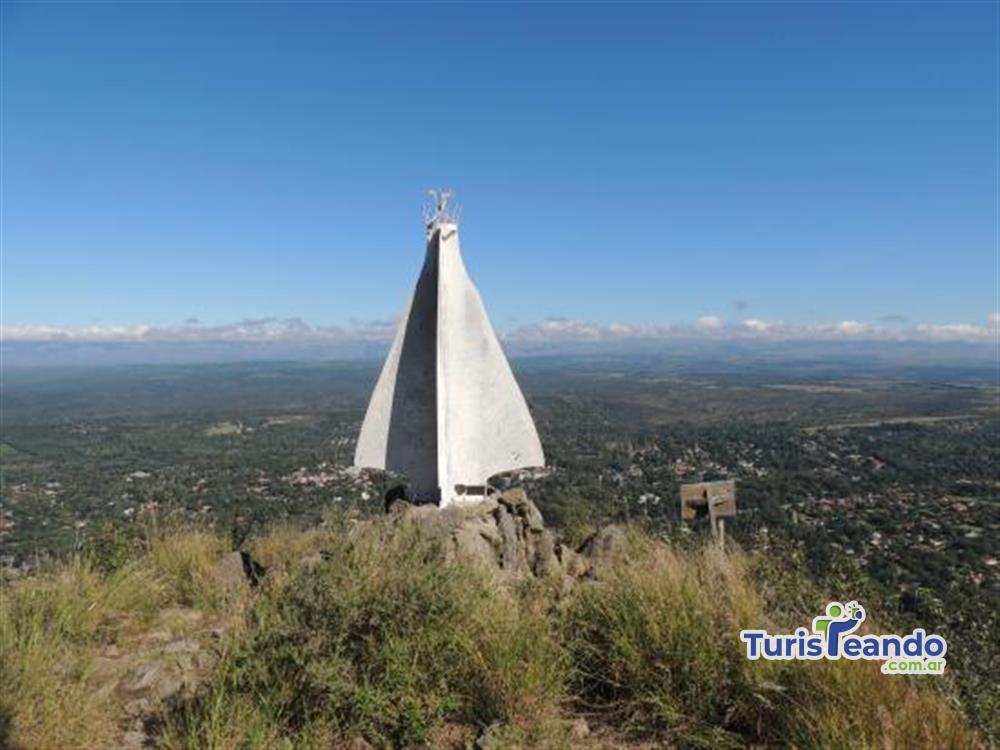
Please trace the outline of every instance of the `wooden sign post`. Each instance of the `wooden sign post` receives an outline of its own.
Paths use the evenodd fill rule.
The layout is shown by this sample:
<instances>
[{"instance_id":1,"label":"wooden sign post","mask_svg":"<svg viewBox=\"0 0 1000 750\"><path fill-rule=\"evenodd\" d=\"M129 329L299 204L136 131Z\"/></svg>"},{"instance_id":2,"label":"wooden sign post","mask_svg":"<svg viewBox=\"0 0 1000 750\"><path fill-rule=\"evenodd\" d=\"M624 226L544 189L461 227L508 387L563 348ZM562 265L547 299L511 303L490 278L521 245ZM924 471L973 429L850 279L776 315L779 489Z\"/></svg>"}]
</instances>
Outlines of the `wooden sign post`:
<instances>
[{"instance_id":1,"label":"wooden sign post","mask_svg":"<svg viewBox=\"0 0 1000 750\"><path fill-rule=\"evenodd\" d=\"M680 489L681 511L682 520L688 521L708 515L712 534L717 541L720 547L724 549L725 541L725 517L736 516L736 480L722 480L716 481L682 484Z\"/></svg>"}]
</instances>

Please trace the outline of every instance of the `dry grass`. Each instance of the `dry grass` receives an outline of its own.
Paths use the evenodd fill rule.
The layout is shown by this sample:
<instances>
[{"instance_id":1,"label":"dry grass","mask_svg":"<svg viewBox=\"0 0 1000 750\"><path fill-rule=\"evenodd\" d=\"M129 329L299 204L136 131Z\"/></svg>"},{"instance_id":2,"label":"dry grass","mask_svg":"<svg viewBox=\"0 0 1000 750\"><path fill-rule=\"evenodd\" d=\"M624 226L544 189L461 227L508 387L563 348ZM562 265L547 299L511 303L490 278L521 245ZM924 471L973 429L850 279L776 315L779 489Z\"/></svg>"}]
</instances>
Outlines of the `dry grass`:
<instances>
[{"instance_id":1,"label":"dry grass","mask_svg":"<svg viewBox=\"0 0 1000 750\"><path fill-rule=\"evenodd\" d=\"M157 535L150 539L144 562L156 577L168 583L172 601L178 604L208 610L216 609L223 601L222 595L210 577L212 566L229 550L226 544L219 536L200 530L173 532Z\"/></svg>"},{"instance_id":2,"label":"dry grass","mask_svg":"<svg viewBox=\"0 0 1000 750\"><path fill-rule=\"evenodd\" d=\"M713 548L683 553L634 535L628 553L602 584L584 590L568 611L563 637L575 665L573 693L635 736L652 736L689 746L739 746L751 744L812 747L978 747L981 742L939 692L901 677L882 675L877 665L863 662L774 662L746 660L739 630L771 626L748 557L739 553L723 555Z\"/></svg>"},{"instance_id":3,"label":"dry grass","mask_svg":"<svg viewBox=\"0 0 1000 750\"><path fill-rule=\"evenodd\" d=\"M194 605L207 610L220 602L208 579L208 572L225 548L220 540L203 532L172 531L155 534L148 540L148 553L109 572L101 573L83 555L50 567L32 578L7 585L0 594L0 671L4 688L0 692L0 744L21 748L93 748L113 745L118 733L119 704L110 687L95 680L94 663L101 649L111 643L124 644L147 628L160 609L172 605Z\"/></svg>"},{"instance_id":4,"label":"dry grass","mask_svg":"<svg viewBox=\"0 0 1000 750\"><path fill-rule=\"evenodd\" d=\"M567 614L563 636L574 662L574 690L584 703L608 713L617 724L638 735L657 734L713 745L736 744L768 719L780 692L776 665L763 661L749 662L740 651L739 630L759 626L765 617L740 555L725 556L712 547L689 553L681 553L633 534L628 552L598 585L584 589Z\"/></svg>"},{"instance_id":5,"label":"dry grass","mask_svg":"<svg viewBox=\"0 0 1000 750\"><path fill-rule=\"evenodd\" d=\"M481 721L498 720L507 724L534 726L554 713L555 702L563 695L567 663L561 645L555 640L546 615L547 603L536 596L537 591L523 591L518 594L486 584L484 595L472 602L457 624L463 658L464 678L472 692L471 701Z\"/></svg>"},{"instance_id":6,"label":"dry grass","mask_svg":"<svg viewBox=\"0 0 1000 750\"><path fill-rule=\"evenodd\" d=\"M409 745L427 742L450 723L487 724L496 720L528 726L555 712L563 693L565 664L541 602L499 587L492 578L468 566L445 563L437 539L409 526L387 535L379 527L358 533L333 535L322 544L329 558L265 583L245 640L237 644L208 693L172 714L164 742L169 747L272 747L274 737L284 737L297 747L329 747L361 735L377 745ZM275 547L293 543L298 555L300 542L283 530L257 547L278 560L291 556Z\"/></svg>"},{"instance_id":7,"label":"dry grass","mask_svg":"<svg viewBox=\"0 0 1000 750\"><path fill-rule=\"evenodd\" d=\"M5 589L0 614L0 650L4 687L0 694L0 713L8 718L10 745L28 747L92 747L109 741L116 730L112 696L92 679L91 668L99 646L118 641L141 629L152 618L165 591L160 581L145 566L131 565L109 576L101 576L79 557L36 578Z\"/></svg>"},{"instance_id":8,"label":"dry grass","mask_svg":"<svg viewBox=\"0 0 1000 750\"><path fill-rule=\"evenodd\" d=\"M167 714L162 746L217 748L332 747L360 736L377 745L412 745L467 735L497 721L497 737L511 746L569 746L565 712L581 708L600 717L630 741L686 746L911 747L972 748L982 744L930 682L882 675L876 665L860 662L749 662L737 635L743 627L773 627L774 616L761 594L773 587L750 556L708 548L681 551L634 532L624 555L596 582L586 583L557 607L547 582L511 589L474 566L443 562L439 541L416 525L388 531L376 525L366 531L275 529L252 544L255 555L270 568L264 583L247 603L244 628L232 630L215 675L197 697ZM92 665L99 650L113 641L127 649L163 606L179 605L232 612L236 603L217 592L209 573L227 546L212 533L177 530L151 532L141 556L103 574L79 558L4 589L0 617L0 744L20 748L112 747L117 738L120 707L107 685L95 684Z\"/></svg>"},{"instance_id":9,"label":"dry grass","mask_svg":"<svg viewBox=\"0 0 1000 750\"><path fill-rule=\"evenodd\" d=\"M263 535L253 540L249 545L252 556L267 568L269 576L276 572L286 573L303 561L318 556L320 552L329 550L335 543L336 535L325 529L316 528L304 530L293 525L281 524L272 527Z\"/></svg>"},{"instance_id":10,"label":"dry grass","mask_svg":"<svg viewBox=\"0 0 1000 750\"><path fill-rule=\"evenodd\" d=\"M788 735L802 746L832 747L945 748L983 748L982 739L969 729L959 713L930 685L919 683L920 678L882 675L878 664L846 661L829 662L823 661L798 666L788 680L794 689L791 696L793 720L787 728Z\"/></svg>"}]
</instances>

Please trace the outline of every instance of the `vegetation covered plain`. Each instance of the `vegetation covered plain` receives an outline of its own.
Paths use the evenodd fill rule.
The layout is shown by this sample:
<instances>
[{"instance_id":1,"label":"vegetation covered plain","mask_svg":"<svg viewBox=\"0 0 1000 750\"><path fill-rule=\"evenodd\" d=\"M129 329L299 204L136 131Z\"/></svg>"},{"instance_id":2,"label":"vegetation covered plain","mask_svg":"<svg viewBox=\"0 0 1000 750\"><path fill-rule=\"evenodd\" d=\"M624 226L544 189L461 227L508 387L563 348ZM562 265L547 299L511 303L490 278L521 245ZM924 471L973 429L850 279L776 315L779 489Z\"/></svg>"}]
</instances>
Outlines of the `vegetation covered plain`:
<instances>
[{"instance_id":1,"label":"vegetation covered plain","mask_svg":"<svg viewBox=\"0 0 1000 750\"><path fill-rule=\"evenodd\" d=\"M252 364L5 372L0 391L4 409L0 453L0 561L4 589L4 680L29 692L1 691L7 725L28 746L60 746L58 739L31 740L29 729L69 704L80 709L56 729L77 737L74 721L103 716L110 733L121 727L101 705L122 704L132 726L150 713L141 696L166 677L210 690L209 673L245 686L258 666L239 644L278 648L254 628L279 627L289 634L321 604L336 612L377 603L342 585L345 568L308 581L292 563L319 550L339 550L327 519L381 514L386 478L352 469L353 443L376 367L368 363ZM608 357L521 361L518 373L542 434L549 467L496 480L522 486L571 547L608 522L625 524L655 540L668 540L679 565L702 554L688 549L708 531L701 522L687 528L678 520L677 495L680 482L736 478L740 513L726 526L730 539L745 552L726 563L742 569L767 621L792 628L818 613L826 596L860 600L883 628L902 633L919 626L948 638L948 675L935 683L984 738L1000 739L1000 640L1000 494L1000 397L992 368L883 369L860 362L692 362ZM677 708L679 697L650 696L627 658L629 643L651 648L656 638L620 633L621 653L574 640L578 633L612 633L618 627L652 628L652 617L614 623L615 608L594 589L573 605L603 626L588 631L560 599L556 618L550 591L507 591L497 612L526 619L508 626L529 628L539 610L560 661L546 672L558 676L555 716L585 717L597 736L603 720L629 737L686 737L678 744L772 741L767 734L792 715L796 668L760 685L727 677L695 712ZM483 699L414 683L419 721L392 717L372 728L363 707L286 720L283 710L237 724L301 737L357 732L374 744L494 724L503 739L513 736L503 713L483 712ZM251 597L221 593L206 572L240 543L265 562L269 575ZM177 743L204 735L222 717L188 695L182 709L140 730ZM747 694L783 708L752 731ZM369 675L373 702L402 695L402 688ZM661 679L677 673L659 651L639 651ZM629 674L629 690L582 679L581 675ZM435 596L488 584L434 580ZM825 684L859 692L832 667ZM803 747L814 743L799 723L787 734ZM298 581L281 603L271 595L286 579ZM351 631L325 634L326 643L354 642ZM720 712L730 694L743 707L730 716ZM663 573L663 549L646 562ZM152 517L174 519L167 529L148 525ZM339 594L310 589L337 580ZM396 634L380 629L372 638L395 643ZM639 584L623 572L617 591ZM876 672L871 689L892 690Z\"/></svg>"}]
</instances>

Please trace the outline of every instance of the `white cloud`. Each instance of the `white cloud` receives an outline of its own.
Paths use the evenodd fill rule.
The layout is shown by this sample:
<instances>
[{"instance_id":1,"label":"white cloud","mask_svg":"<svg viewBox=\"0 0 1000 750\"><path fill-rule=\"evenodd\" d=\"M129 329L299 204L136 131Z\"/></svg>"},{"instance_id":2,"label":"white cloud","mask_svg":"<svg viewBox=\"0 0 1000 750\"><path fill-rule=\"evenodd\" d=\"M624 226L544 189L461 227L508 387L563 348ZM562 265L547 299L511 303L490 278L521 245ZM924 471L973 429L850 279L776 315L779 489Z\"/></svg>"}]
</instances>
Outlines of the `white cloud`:
<instances>
[{"instance_id":1,"label":"white cloud","mask_svg":"<svg viewBox=\"0 0 1000 750\"><path fill-rule=\"evenodd\" d=\"M710 315L708 316L702 316L695 321L695 328L700 331L709 332L721 330L723 326L723 321L717 316Z\"/></svg>"},{"instance_id":2,"label":"white cloud","mask_svg":"<svg viewBox=\"0 0 1000 750\"><path fill-rule=\"evenodd\" d=\"M742 326L752 332L761 334L765 334L773 330L776 326L780 326L781 322L772 322L756 319L747 319L742 322Z\"/></svg>"},{"instance_id":3,"label":"white cloud","mask_svg":"<svg viewBox=\"0 0 1000 750\"><path fill-rule=\"evenodd\" d=\"M874 329L869 325L853 320L845 320L836 324L835 331L839 334L849 336L854 336L871 333Z\"/></svg>"},{"instance_id":4,"label":"white cloud","mask_svg":"<svg viewBox=\"0 0 1000 750\"><path fill-rule=\"evenodd\" d=\"M570 340L594 340L602 338L605 331L599 326L588 322L563 318L552 318L518 329L518 339L523 341L538 342L557 340L563 341Z\"/></svg>"},{"instance_id":5,"label":"white cloud","mask_svg":"<svg viewBox=\"0 0 1000 750\"><path fill-rule=\"evenodd\" d=\"M0 331L0 340L7 342L19 341L84 342L280 342L288 341L311 342L376 341L390 340L395 331L396 323L383 321L367 323L356 323L346 327L332 326L312 326L297 318L280 320L264 318L219 325L204 325L195 319L189 319L182 323L168 326L135 325L127 326L92 326L62 327L42 325L26 325L4 326Z\"/></svg>"},{"instance_id":6,"label":"white cloud","mask_svg":"<svg viewBox=\"0 0 1000 750\"><path fill-rule=\"evenodd\" d=\"M990 327L968 324L933 324L921 323L916 326L916 330L933 340L981 340L989 338L992 334Z\"/></svg>"},{"instance_id":7,"label":"white cloud","mask_svg":"<svg viewBox=\"0 0 1000 750\"><path fill-rule=\"evenodd\" d=\"M753 340L838 340L842 339L904 341L983 341L995 334L1000 324L1000 316L990 316L990 326L971 324L923 324L903 328L894 320L888 325L878 325L851 319L811 324L788 324L780 320L746 319L739 322L726 322L716 316L704 316L689 324L628 324L617 322L606 325L577 320L557 319L529 325L512 331L505 337L508 342L528 343L589 340L594 341L610 341L639 338L644 339L722 338Z\"/></svg>"},{"instance_id":8,"label":"white cloud","mask_svg":"<svg viewBox=\"0 0 1000 750\"><path fill-rule=\"evenodd\" d=\"M908 327L867 323L851 319L813 324L792 324L755 318L730 323L712 315L701 317L688 324L641 324L618 322L607 324L564 318L551 318L517 328L503 337L506 341L519 344L543 344L549 342L609 342L639 339L648 340L696 338L723 338L754 340L822 340L855 339L913 341L987 341L998 334L1000 315L991 313L986 324L968 323L922 323ZM283 319L265 318L218 325L207 325L193 319L169 326L131 325L62 327L47 325L17 325L0 328L0 342L108 342L158 343L213 342L343 344L360 343L382 344L391 341L397 327L397 321L352 322L343 326L313 326L297 318Z\"/></svg>"},{"instance_id":9,"label":"white cloud","mask_svg":"<svg viewBox=\"0 0 1000 750\"><path fill-rule=\"evenodd\" d=\"M671 324L629 324L617 322L605 325L585 321L562 318L551 318L539 322L526 325L513 330L503 337L506 341L531 344L553 341L565 342L580 341L606 341L642 338L644 339L666 337L676 330Z\"/></svg>"},{"instance_id":10,"label":"white cloud","mask_svg":"<svg viewBox=\"0 0 1000 750\"><path fill-rule=\"evenodd\" d=\"M23 326L4 326L0 331L0 339L7 341L130 341L141 340L151 328L144 325L120 326L98 326L64 327L41 325L25 325Z\"/></svg>"}]
</instances>

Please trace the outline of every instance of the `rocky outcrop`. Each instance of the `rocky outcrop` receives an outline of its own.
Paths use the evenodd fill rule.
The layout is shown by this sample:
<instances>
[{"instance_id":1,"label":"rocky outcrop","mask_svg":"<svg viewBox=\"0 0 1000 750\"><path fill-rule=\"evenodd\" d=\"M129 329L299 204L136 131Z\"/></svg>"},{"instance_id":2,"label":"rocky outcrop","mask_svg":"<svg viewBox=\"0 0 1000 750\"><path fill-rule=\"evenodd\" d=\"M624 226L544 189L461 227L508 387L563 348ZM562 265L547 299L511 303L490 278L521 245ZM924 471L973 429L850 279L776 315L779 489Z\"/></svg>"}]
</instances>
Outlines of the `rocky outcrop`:
<instances>
[{"instance_id":1,"label":"rocky outcrop","mask_svg":"<svg viewBox=\"0 0 1000 750\"><path fill-rule=\"evenodd\" d=\"M610 525L600 529L585 540L578 549L578 554L587 564L586 574L593 578L599 578L604 570L618 561L625 551L627 540L627 532L624 527L616 525Z\"/></svg>"},{"instance_id":2,"label":"rocky outcrop","mask_svg":"<svg viewBox=\"0 0 1000 750\"><path fill-rule=\"evenodd\" d=\"M219 657L218 640L225 629L220 621L207 622L202 611L184 608L162 609L150 626L150 630L120 645L109 644L95 657L92 667L95 680L118 696L123 710L120 738L115 746L128 750L154 746L154 738L157 716L164 706L175 700L192 696L212 672Z\"/></svg>"},{"instance_id":3,"label":"rocky outcrop","mask_svg":"<svg viewBox=\"0 0 1000 750\"><path fill-rule=\"evenodd\" d=\"M480 502L439 508L434 506L416 506L403 502L393 503L388 519L389 529L413 525L440 539L446 559L459 559L475 563L507 579L522 579L526 577L563 579L567 582L594 576L602 565L615 558L625 541L624 530L619 527L607 527L590 538L577 551L562 543L545 525L541 512L519 487Z\"/></svg>"}]
</instances>

